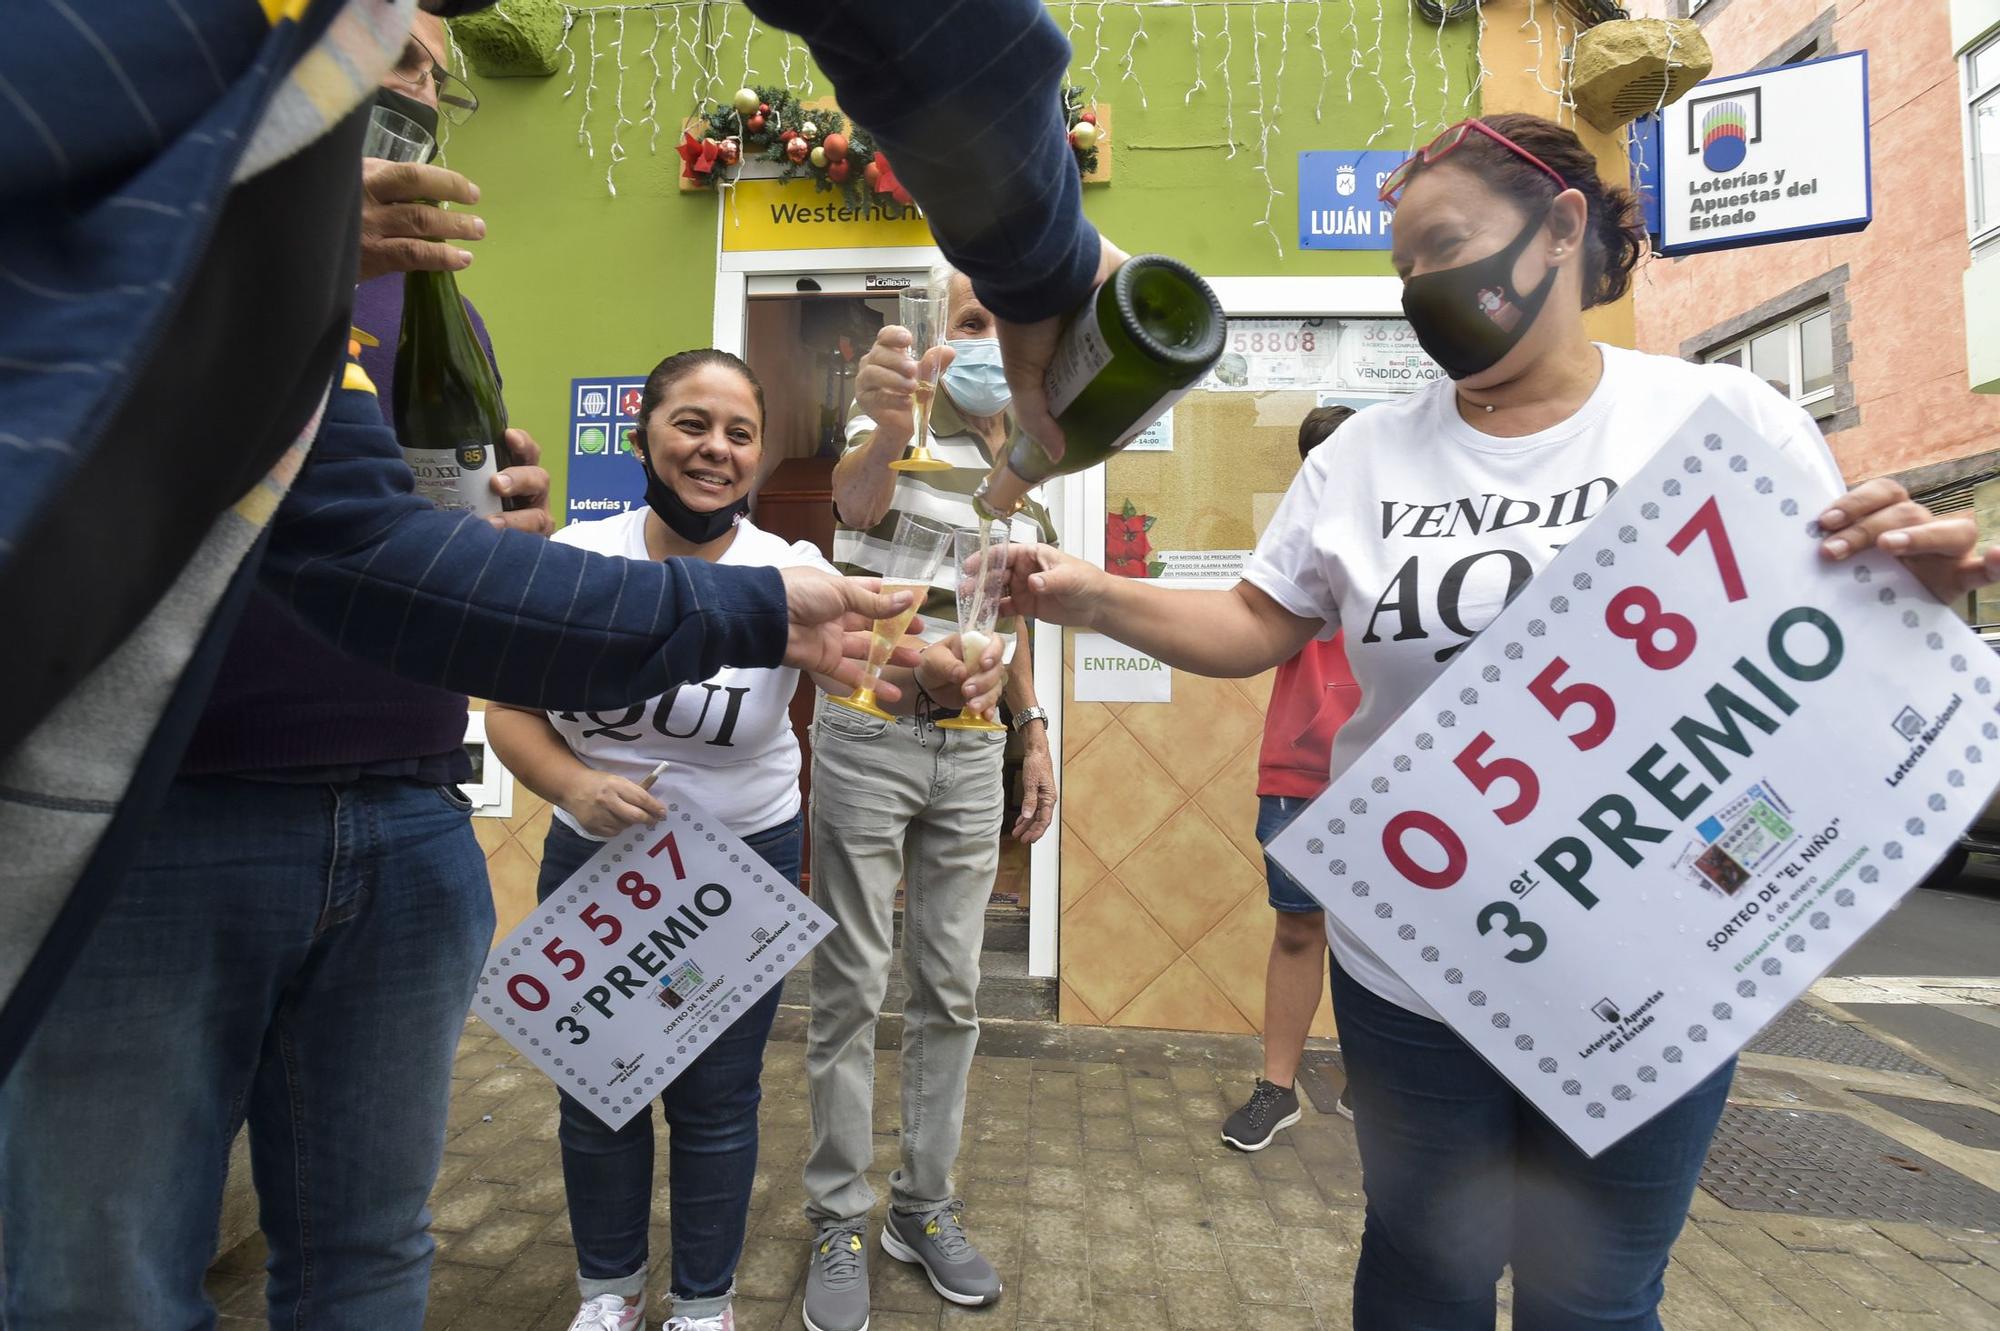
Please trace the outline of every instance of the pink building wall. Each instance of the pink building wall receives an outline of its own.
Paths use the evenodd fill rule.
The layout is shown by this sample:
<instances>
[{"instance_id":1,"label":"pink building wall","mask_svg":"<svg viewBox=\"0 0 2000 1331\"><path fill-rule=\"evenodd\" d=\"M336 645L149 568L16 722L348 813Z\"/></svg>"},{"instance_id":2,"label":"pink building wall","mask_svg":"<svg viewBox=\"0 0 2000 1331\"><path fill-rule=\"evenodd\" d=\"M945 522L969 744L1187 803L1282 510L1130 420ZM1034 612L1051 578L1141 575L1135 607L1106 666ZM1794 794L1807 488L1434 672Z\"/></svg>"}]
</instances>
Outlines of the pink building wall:
<instances>
[{"instance_id":1,"label":"pink building wall","mask_svg":"<svg viewBox=\"0 0 2000 1331\"><path fill-rule=\"evenodd\" d=\"M1846 263L1852 381L1859 421L1828 436L1849 482L2000 449L2000 397L1972 393L1968 373L1962 274L1969 264L1961 92L1945 0L1839 0L1832 36L1838 51L1868 50L1875 220L1863 233L1649 262L1635 282L1636 341L1644 350L1681 355L1685 340ZM1718 11L1704 28L1719 76L1753 69L1834 5L1832 0L1711 0ZM1677 11L1673 0L1630 6L1654 17ZM1837 358L1843 330L1835 329Z\"/></svg>"}]
</instances>

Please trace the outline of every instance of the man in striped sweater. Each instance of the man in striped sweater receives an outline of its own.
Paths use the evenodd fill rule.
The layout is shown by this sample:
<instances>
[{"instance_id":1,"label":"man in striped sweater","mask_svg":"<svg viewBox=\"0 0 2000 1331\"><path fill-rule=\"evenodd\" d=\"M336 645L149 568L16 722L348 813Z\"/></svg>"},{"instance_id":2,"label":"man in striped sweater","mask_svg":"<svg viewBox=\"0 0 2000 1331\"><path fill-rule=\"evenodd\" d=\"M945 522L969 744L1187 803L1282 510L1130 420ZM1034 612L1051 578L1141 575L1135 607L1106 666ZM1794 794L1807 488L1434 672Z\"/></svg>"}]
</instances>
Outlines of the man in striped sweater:
<instances>
[{"instance_id":1,"label":"man in striped sweater","mask_svg":"<svg viewBox=\"0 0 2000 1331\"><path fill-rule=\"evenodd\" d=\"M1004 798L1005 732L937 729L928 708L895 722L872 718L822 700L813 733L812 882L815 898L841 925L814 956L807 1060L814 1142L805 1167L808 1215L817 1226L803 1315L812 1331L862 1331L869 1318L865 1230L875 1195L865 1176L873 1161L872 1098L876 1022L888 985L897 887L904 885L903 1134L881 1246L897 1259L919 1263L943 1298L964 1305L988 1304L1000 1296L1000 1279L963 1231L950 1177L962 1133L966 1084L978 1035L975 998L987 906L997 871ZM945 333L951 350L930 412L928 448L949 470L892 471L912 442L914 369L908 329L885 327L856 375L857 409L847 425L848 449L834 471L836 565L844 574L881 576L900 518L909 513L958 529L980 524L971 497L1008 439L1011 395L1001 374L994 317L961 273L934 275L949 291ZM1037 706L1026 626L1002 620L998 631L1010 635L1005 701L1024 746L1022 812L1012 832L1025 844L1040 838L1054 813L1055 792L1044 710ZM959 577L947 558L920 609L930 638L952 631ZM1054 543L1056 534L1042 506L1031 503L1011 520L1013 541Z\"/></svg>"}]
</instances>

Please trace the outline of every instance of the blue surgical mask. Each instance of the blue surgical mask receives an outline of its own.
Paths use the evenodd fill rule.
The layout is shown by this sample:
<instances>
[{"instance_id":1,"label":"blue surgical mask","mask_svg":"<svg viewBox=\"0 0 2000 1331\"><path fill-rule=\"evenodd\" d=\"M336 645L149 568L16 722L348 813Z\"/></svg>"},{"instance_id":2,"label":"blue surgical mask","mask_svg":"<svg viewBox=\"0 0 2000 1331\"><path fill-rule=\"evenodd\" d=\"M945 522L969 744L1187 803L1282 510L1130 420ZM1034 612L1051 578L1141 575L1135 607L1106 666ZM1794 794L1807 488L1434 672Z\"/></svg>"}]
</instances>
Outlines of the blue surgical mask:
<instances>
[{"instance_id":1,"label":"blue surgical mask","mask_svg":"<svg viewBox=\"0 0 2000 1331\"><path fill-rule=\"evenodd\" d=\"M1006 410L1011 401L1011 393L1006 380L997 338L969 338L949 341L948 345L954 353L954 361L943 371L942 384L954 403L965 413L981 417L995 416Z\"/></svg>"}]
</instances>

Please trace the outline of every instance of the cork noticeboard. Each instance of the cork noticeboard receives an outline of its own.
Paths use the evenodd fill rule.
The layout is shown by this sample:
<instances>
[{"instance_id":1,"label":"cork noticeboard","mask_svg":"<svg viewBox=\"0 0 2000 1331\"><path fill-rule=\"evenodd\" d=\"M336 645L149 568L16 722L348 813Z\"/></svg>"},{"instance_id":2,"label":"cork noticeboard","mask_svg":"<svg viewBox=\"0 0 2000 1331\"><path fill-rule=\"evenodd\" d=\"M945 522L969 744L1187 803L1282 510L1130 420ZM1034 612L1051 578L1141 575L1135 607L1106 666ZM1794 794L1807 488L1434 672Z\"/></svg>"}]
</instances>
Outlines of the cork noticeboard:
<instances>
[{"instance_id":1,"label":"cork noticeboard","mask_svg":"<svg viewBox=\"0 0 2000 1331\"><path fill-rule=\"evenodd\" d=\"M1192 576L1233 577L1237 560L1220 554L1207 560L1188 557L1201 552L1246 552L1252 549L1300 466L1297 439L1299 424L1318 402L1314 391L1211 392L1198 390L1187 395L1174 407L1171 452L1122 452L1108 461L1106 475L1106 565L1127 576L1176 577Z\"/></svg>"}]
</instances>

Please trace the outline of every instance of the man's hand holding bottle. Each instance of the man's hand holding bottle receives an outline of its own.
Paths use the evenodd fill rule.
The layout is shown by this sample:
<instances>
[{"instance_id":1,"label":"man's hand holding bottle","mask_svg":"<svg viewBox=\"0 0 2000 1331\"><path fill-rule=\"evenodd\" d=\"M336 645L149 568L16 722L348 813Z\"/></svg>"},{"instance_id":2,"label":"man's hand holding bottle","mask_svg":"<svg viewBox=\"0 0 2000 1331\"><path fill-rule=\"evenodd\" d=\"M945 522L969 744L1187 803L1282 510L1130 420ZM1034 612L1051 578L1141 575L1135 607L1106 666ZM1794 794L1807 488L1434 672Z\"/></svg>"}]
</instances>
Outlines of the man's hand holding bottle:
<instances>
[{"instance_id":1,"label":"man's hand holding bottle","mask_svg":"<svg viewBox=\"0 0 2000 1331\"><path fill-rule=\"evenodd\" d=\"M1041 443L1052 459L1060 460L1064 450L1064 434L1048 408L1045 382L1068 312L1023 325L996 319L996 331L1012 399L1011 410L1022 429ZM1092 290L1102 286L1128 256L1111 241L1100 235L1101 255Z\"/></svg>"},{"instance_id":2,"label":"man's hand holding bottle","mask_svg":"<svg viewBox=\"0 0 2000 1331\"><path fill-rule=\"evenodd\" d=\"M364 158L358 280L414 271L461 271L472 263L473 253L448 242L483 240L486 226L478 215L448 210L444 203L476 204L481 194L477 186L462 174L435 165ZM514 505L487 519L492 526L546 536L555 528L549 509L551 478L539 464L540 448L525 429L511 428L505 432L506 446L515 464L497 472L489 483L503 502Z\"/></svg>"}]
</instances>

